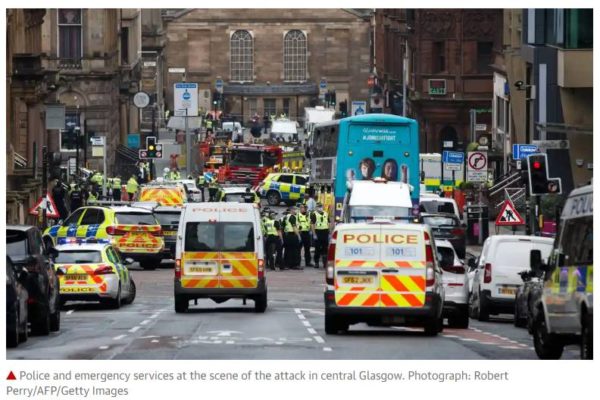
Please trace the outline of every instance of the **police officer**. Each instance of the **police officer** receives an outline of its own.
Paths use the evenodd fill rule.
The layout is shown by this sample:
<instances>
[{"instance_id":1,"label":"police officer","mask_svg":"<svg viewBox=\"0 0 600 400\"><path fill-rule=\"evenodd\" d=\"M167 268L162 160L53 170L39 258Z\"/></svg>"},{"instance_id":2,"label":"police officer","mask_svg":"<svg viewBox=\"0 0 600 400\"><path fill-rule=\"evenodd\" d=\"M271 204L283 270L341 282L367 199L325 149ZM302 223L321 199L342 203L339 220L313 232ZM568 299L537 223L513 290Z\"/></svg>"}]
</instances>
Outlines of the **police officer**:
<instances>
[{"instance_id":1,"label":"police officer","mask_svg":"<svg viewBox=\"0 0 600 400\"><path fill-rule=\"evenodd\" d=\"M300 213L297 215L299 232L300 232L300 238L301 244L300 251L304 248L304 258L306 267L315 267L311 262L311 255L310 251L311 245L310 218L307 212L307 207L303 204L299 204Z\"/></svg>"},{"instance_id":2,"label":"police officer","mask_svg":"<svg viewBox=\"0 0 600 400\"><path fill-rule=\"evenodd\" d=\"M206 180L204 174L200 173L197 178L196 184L201 193L202 202L205 202L205 193Z\"/></svg>"},{"instance_id":3,"label":"police officer","mask_svg":"<svg viewBox=\"0 0 600 400\"><path fill-rule=\"evenodd\" d=\"M121 199L121 177L122 176L118 175L112 179L112 190L113 200L116 201L120 201Z\"/></svg>"},{"instance_id":4,"label":"police officer","mask_svg":"<svg viewBox=\"0 0 600 400\"><path fill-rule=\"evenodd\" d=\"M217 179L215 175L212 175L209 182L209 189L208 187L209 195L209 201L213 202L214 201L218 201L216 200L216 196L218 189L218 184Z\"/></svg>"},{"instance_id":5,"label":"police officer","mask_svg":"<svg viewBox=\"0 0 600 400\"><path fill-rule=\"evenodd\" d=\"M323 210L323 204L319 202L316 209L311 216L311 226L314 236L316 237L314 258L315 262L315 268L319 268L319 260L323 261L323 266L326 267L326 260L329 237L329 218L327 212Z\"/></svg>"},{"instance_id":6,"label":"police officer","mask_svg":"<svg viewBox=\"0 0 600 400\"><path fill-rule=\"evenodd\" d=\"M175 168L171 168L168 178L170 180L180 180L181 178L180 172Z\"/></svg>"},{"instance_id":7,"label":"police officer","mask_svg":"<svg viewBox=\"0 0 600 400\"><path fill-rule=\"evenodd\" d=\"M99 195L98 189L96 185L91 185L87 198L87 203L88 205L92 205L96 203L98 199Z\"/></svg>"},{"instance_id":8,"label":"police officer","mask_svg":"<svg viewBox=\"0 0 600 400\"><path fill-rule=\"evenodd\" d=\"M139 185L136 179L136 175L132 175L130 179L128 180L126 188L129 197L129 201L133 201L134 197L138 190Z\"/></svg>"},{"instance_id":9,"label":"police officer","mask_svg":"<svg viewBox=\"0 0 600 400\"><path fill-rule=\"evenodd\" d=\"M272 270L279 270L282 263L282 235L280 222L275 219L277 214L273 211L269 211L263 220L263 224L265 232L266 241L267 267Z\"/></svg>"},{"instance_id":10,"label":"police officer","mask_svg":"<svg viewBox=\"0 0 600 400\"><path fill-rule=\"evenodd\" d=\"M83 206L83 194L81 189L77 183L72 183L71 185L71 189L69 193L69 199L70 211L72 212L79 208Z\"/></svg>"},{"instance_id":11,"label":"police officer","mask_svg":"<svg viewBox=\"0 0 600 400\"><path fill-rule=\"evenodd\" d=\"M207 119L206 122L206 132L208 138L208 135L213 133L213 123L212 119Z\"/></svg>"},{"instance_id":12,"label":"police officer","mask_svg":"<svg viewBox=\"0 0 600 400\"><path fill-rule=\"evenodd\" d=\"M289 214L284 217L284 223L283 227L284 235L284 263L286 268L295 269L300 269L300 243L298 227L298 220L296 214L296 207L289 207Z\"/></svg>"}]
</instances>

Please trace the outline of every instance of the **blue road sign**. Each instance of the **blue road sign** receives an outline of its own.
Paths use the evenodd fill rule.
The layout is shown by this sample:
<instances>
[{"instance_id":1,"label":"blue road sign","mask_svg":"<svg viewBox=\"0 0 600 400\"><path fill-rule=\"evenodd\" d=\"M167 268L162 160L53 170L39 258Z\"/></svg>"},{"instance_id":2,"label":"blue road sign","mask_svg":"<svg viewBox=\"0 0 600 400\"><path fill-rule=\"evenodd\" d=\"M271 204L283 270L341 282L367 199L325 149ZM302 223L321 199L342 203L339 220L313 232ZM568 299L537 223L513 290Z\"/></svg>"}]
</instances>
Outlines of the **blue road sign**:
<instances>
[{"instance_id":1,"label":"blue road sign","mask_svg":"<svg viewBox=\"0 0 600 400\"><path fill-rule=\"evenodd\" d=\"M191 94L186 90L183 94L182 96L184 100L188 100L191 99Z\"/></svg>"},{"instance_id":2,"label":"blue road sign","mask_svg":"<svg viewBox=\"0 0 600 400\"><path fill-rule=\"evenodd\" d=\"M539 153L539 149L536 145L528 144L513 144L513 159L515 160L519 160L525 158L529 155L532 154Z\"/></svg>"},{"instance_id":3,"label":"blue road sign","mask_svg":"<svg viewBox=\"0 0 600 400\"><path fill-rule=\"evenodd\" d=\"M221 79L217 79L215 82L215 86L218 90L218 88L222 88L224 84L224 81Z\"/></svg>"},{"instance_id":4,"label":"blue road sign","mask_svg":"<svg viewBox=\"0 0 600 400\"><path fill-rule=\"evenodd\" d=\"M325 79L321 79L319 85L320 89L326 89L327 87L327 81Z\"/></svg>"},{"instance_id":5,"label":"blue road sign","mask_svg":"<svg viewBox=\"0 0 600 400\"><path fill-rule=\"evenodd\" d=\"M464 153L460 152L452 151L443 151L442 160L443 163L452 164L463 164L464 162Z\"/></svg>"}]
</instances>

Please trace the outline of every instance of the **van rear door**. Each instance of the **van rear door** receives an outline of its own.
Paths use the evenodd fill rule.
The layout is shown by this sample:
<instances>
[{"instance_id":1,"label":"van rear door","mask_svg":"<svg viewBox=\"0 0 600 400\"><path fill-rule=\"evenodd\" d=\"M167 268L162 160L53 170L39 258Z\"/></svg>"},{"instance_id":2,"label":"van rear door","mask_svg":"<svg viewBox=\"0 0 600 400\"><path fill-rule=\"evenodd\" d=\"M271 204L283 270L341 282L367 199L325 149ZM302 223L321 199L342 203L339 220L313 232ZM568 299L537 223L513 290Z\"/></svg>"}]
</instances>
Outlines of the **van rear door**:
<instances>
[{"instance_id":1,"label":"van rear door","mask_svg":"<svg viewBox=\"0 0 600 400\"><path fill-rule=\"evenodd\" d=\"M194 289L199 288L219 288L219 255L217 241L217 223L206 220L193 220L185 223L184 240L181 260L182 264L181 281L182 288Z\"/></svg>"}]
</instances>

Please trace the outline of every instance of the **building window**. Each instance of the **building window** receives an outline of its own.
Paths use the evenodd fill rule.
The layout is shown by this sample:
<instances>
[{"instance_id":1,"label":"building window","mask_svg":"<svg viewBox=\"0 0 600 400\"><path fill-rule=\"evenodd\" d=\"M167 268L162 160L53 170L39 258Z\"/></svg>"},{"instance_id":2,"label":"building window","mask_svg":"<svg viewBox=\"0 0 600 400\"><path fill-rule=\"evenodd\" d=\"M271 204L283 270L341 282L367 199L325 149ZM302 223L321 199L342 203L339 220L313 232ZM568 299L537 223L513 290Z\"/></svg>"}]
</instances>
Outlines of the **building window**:
<instances>
[{"instance_id":1,"label":"building window","mask_svg":"<svg viewBox=\"0 0 600 400\"><path fill-rule=\"evenodd\" d=\"M306 80L307 48L307 39L305 34L299 30L292 30L287 33L284 38L284 81L302 81Z\"/></svg>"},{"instance_id":2,"label":"building window","mask_svg":"<svg viewBox=\"0 0 600 400\"><path fill-rule=\"evenodd\" d=\"M250 117L253 117L258 114L257 99L255 98L248 98L248 108Z\"/></svg>"},{"instance_id":3,"label":"building window","mask_svg":"<svg viewBox=\"0 0 600 400\"><path fill-rule=\"evenodd\" d=\"M82 56L82 11L79 9L59 9L58 12L59 38L59 58L63 60L70 60L74 62L79 63Z\"/></svg>"},{"instance_id":4,"label":"building window","mask_svg":"<svg viewBox=\"0 0 600 400\"><path fill-rule=\"evenodd\" d=\"M238 30L233 33L230 40L231 54L231 80L239 82L248 82L253 81L253 39L250 33L245 30Z\"/></svg>"},{"instance_id":5,"label":"building window","mask_svg":"<svg viewBox=\"0 0 600 400\"><path fill-rule=\"evenodd\" d=\"M505 122L506 122L506 115L507 110L506 105L506 101L502 98L500 96L496 96L496 124L497 130L506 133L507 129Z\"/></svg>"},{"instance_id":6,"label":"building window","mask_svg":"<svg viewBox=\"0 0 600 400\"><path fill-rule=\"evenodd\" d=\"M65 116L65 122L66 130L60 130L60 142L61 152L70 151L74 151L76 148L76 134L82 134L79 131L81 125L80 122L80 116L79 112L75 111L66 111Z\"/></svg>"},{"instance_id":7,"label":"building window","mask_svg":"<svg viewBox=\"0 0 600 400\"><path fill-rule=\"evenodd\" d=\"M290 113L290 99L288 98L284 98L283 101L283 114L287 117L289 117Z\"/></svg>"},{"instance_id":8,"label":"building window","mask_svg":"<svg viewBox=\"0 0 600 400\"><path fill-rule=\"evenodd\" d=\"M491 73L492 71L490 64L492 64L492 56L493 42L477 42L477 73Z\"/></svg>"},{"instance_id":9,"label":"building window","mask_svg":"<svg viewBox=\"0 0 600 400\"><path fill-rule=\"evenodd\" d=\"M269 116L272 115L276 115L276 99L270 98L265 98L264 101L264 113L268 114Z\"/></svg>"},{"instance_id":10,"label":"building window","mask_svg":"<svg viewBox=\"0 0 600 400\"><path fill-rule=\"evenodd\" d=\"M129 63L129 28L127 27L122 27L121 30L121 38L120 36L121 44L121 64L124 65L128 65Z\"/></svg>"},{"instance_id":11,"label":"building window","mask_svg":"<svg viewBox=\"0 0 600 400\"><path fill-rule=\"evenodd\" d=\"M565 47L571 49L589 49L593 48L593 9L571 9L566 11L566 40Z\"/></svg>"},{"instance_id":12,"label":"building window","mask_svg":"<svg viewBox=\"0 0 600 400\"><path fill-rule=\"evenodd\" d=\"M432 55L432 62L433 60L432 71L434 73L440 73L446 70L445 55L445 42L433 42Z\"/></svg>"}]
</instances>

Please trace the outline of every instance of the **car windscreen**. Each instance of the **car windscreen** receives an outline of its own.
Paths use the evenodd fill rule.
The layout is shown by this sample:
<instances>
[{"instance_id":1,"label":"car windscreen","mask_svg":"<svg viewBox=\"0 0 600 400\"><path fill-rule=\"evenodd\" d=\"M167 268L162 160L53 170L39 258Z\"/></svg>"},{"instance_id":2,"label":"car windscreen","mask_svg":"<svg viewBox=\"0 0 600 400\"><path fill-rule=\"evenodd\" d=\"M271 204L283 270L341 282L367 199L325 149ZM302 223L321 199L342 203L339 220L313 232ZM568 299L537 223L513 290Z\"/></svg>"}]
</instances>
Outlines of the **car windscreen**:
<instances>
[{"instance_id":1,"label":"car windscreen","mask_svg":"<svg viewBox=\"0 0 600 400\"><path fill-rule=\"evenodd\" d=\"M224 198L223 197L223 201L228 202L241 202L241 203L245 202L244 199L244 193L232 193L230 194L226 194Z\"/></svg>"},{"instance_id":2,"label":"car windscreen","mask_svg":"<svg viewBox=\"0 0 600 400\"><path fill-rule=\"evenodd\" d=\"M233 150L231 153L231 158L230 165L235 166L258 166L262 164L262 156L261 158L262 153L259 151L237 150Z\"/></svg>"},{"instance_id":3,"label":"car windscreen","mask_svg":"<svg viewBox=\"0 0 600 400\"><path fill-rule=\"evenodd\" d=\"M28 256L28 251L27 236L25 232L19 231L15 231L7 230L6 234L7 250L7 255L10 256L13 261L17 261L23 259Z\"/></svg>"},{"instance_id":4,"label":"car windscreen","mask_svg":"<svg viewBox=\"0 0 600 400\"><path fill-rule=\"evenodd\" d=\"M446 247L437 246L438 258L440 262L441 266L450 266L454 265L454 260L455 258L453 249Z\"/></svg>"},{"instance_id":5,"label":"car windscreen","mask_svg":"<svg viewBox=\"0 0 600 400\"><path fill-rule=\"evenodd\" d=\"M429 225L433 227L446 226L458 226L459 224L457 220L451 217L439 216L425 216L427 217L423 217L423 223Z\"/></svg>"},{"instance_id":6,"label":"car windscreen","mask_svg":"<svg viewBox=\"0 0 600 400\"><path fill-rule=\"evenodd\" d=\"M373 206L350 206L350 218L354 220L361 220L373 218L398 218L409 217L411 214L411 209L406 207Z\"/></svg>"},{"instance_id":7,"label":"car windscreen","mask_svg":"<svg viewBox=\"0 0 600 400\"><path fill-rule=\"evenodd\" d=\"M121 212L117 212L116 217L117 223L123 225L158 225L156 220L152 213L143 213Z\"/></svg>"},{"instance_id":8,"label":"car windscreen","mask_svg":"<svg viewBox=\"0 0 600 400\"><path fill-rule=\"evenodd\" d=\"M94 263L98 263L102 262L101 252L93 250L77 250L73 251L60 251L58 255L55 260L55 263L60 264L79 264Z\"/></svg>"},{"instance_id":9,"label":"car windscreen","mask_svg":"<svg viewBox=\"0 0 600 400\"><path fill-rule=\"evenodd\" d=\"M450 213L454 215L455 211L452 203L448 202L430 201L424 201L420 203L421 212L422 211L429 213Z\"/></svg>"},{"instance_id":10,"label":"car windscreen","mask_svg":"<svg viewBox=\"0 0 600 400\"><path fill-rule=\"evenodd\" d=\"M178 225L181 213L180 211L178 212L155 212L155 214L154 214L160 225Z\"/></svg>"},{"instance_id":11,"label":"car windscreen","mask_svg":"<svg viewBox=\"0 0 600 400\"><path fill-rule=\"evenodd\" d=\"M254 228L252 223L246 222L226 222L220 223L198 222L190 222L186 224L185 241L185 251L197 251L212 252L216 251L241 252L252 252L255 250L254 243Z\"/></svg>"}]
</instances>

